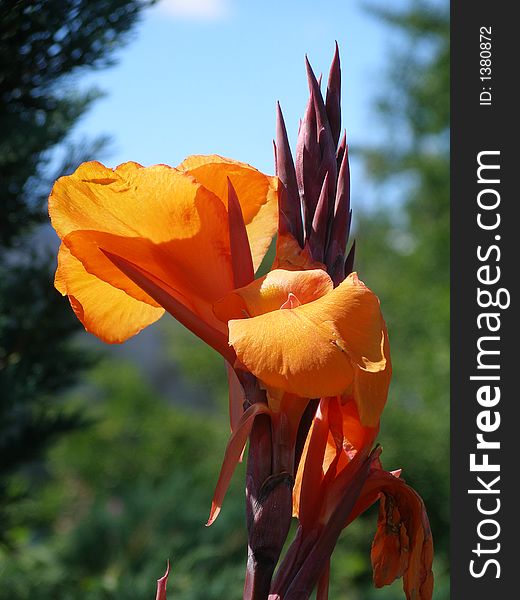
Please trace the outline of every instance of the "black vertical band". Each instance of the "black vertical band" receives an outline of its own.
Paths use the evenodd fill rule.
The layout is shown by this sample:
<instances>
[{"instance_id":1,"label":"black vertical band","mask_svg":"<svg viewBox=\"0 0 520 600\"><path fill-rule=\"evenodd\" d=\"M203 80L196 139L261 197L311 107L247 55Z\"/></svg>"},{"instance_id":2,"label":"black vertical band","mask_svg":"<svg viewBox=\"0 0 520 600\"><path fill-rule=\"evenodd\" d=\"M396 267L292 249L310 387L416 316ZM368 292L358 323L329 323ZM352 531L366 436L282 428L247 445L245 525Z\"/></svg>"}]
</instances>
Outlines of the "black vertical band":
<instances>
[{"instance_id":1,"label":"black vertical band","mask_svg":"<svg viewBox=\"0 0 520 600\"><path fill-rule=\"evenodd\" d=\"M519 277L520 201L516 180L520 175L520 150L513 143L519 135L518 101L515 97L519 70L518 34L511 3L476 0L451 0L451 80L452 90L451 133L452 189L451 251L452 261L451 288L451 403L452 503L451 532L452 600L511 598L518 594L516 578L520 573L518 542L520 535L520 520L517 514L519 468L517 455L520 436L517 417L520 398L516 377L520 378L520 359L516 343L520 333L517 299L512 287Z\"/></svg>"}]
</instances>

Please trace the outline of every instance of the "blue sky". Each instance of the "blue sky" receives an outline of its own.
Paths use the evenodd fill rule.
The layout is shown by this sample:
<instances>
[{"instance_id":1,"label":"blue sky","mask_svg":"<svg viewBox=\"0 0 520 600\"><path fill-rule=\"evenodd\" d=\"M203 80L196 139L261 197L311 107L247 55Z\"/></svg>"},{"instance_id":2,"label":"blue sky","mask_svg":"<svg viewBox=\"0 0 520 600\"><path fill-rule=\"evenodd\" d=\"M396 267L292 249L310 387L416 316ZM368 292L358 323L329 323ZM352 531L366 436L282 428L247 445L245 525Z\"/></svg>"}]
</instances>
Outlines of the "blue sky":
<instances>
[{"instance_id":1,"label":"blue sky","mask_svg":"<svg viewBox=\"0 0 520 600\"><path fill-rule=\"evenodd\" d=\"M146 165L158 163L177 165L186 155L216 153L247 162L268 173L273 173L272 139L275 131L275 104L280 100L294 150L298 122L308 98L303 56L307 54L316 72L327 74L336 39L340 46L342 65L343 122L353 148L359 143L377 139L379 130L373 111L373 98L384 90L386 56L390 46L388 31L366 12L359 0L300 1L206 0L161 0L157 6L145 12L128 45L118 52L118 65L109 69L92 73L82 79L81 85L95 85L106 92L106 97L98 101L75 129L76 137L108 134L114 139L110 148L102 158L111 167L130 159ZM361 177L360 169L353 169L353 193Z\"/></svg>"}]
</instances>

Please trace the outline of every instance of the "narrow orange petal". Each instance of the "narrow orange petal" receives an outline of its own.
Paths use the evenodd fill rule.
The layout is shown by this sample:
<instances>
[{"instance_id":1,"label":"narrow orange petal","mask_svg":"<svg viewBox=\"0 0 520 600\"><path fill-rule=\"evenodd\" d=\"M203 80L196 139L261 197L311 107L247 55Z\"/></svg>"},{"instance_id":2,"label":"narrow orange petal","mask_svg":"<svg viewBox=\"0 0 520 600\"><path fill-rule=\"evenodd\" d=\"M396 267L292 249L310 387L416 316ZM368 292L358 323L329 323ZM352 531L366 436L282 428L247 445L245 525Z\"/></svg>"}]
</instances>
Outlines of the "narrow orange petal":
<instances>
[{"instance_id":1,"label":"narrow orange petal","mask_svg":"<svg viewBox=\"0 0 520 600\"><path fill-rule=\"evenodd\" d=\"M300 510L302 479L309 476L306 471L313 468L317 474L316 465L319 465L321 488L316 484L307 485L309 489L317 488L315 492L310 492L321 496L322 502L331 503L329 496L341 492L334 481L349 465L358 452L362 451L366 454L367 450L371 448L377 435L379 428L366 427L361 424L356 404L351 396L346 398L325 398L321 400L320 407L314 420L302 454L294 486L293 509L294 516L298 516ZM313 440L317 429L321 432L319 441ZM326 443L323 448L323 439ZM307 499L305 492L305 504Z\"/></svg>"},{"instance_id":2,"label":"narrow orange petal","mask_svg":"<svg viewBox=\"0 0 520 600\"><path fill-rule=\"evenodd\" d=\"M388 363L383 351L384 322L381 315L377 297L352 274L334 290L318 299L293 309L271 312L253 318L229 321L229 339L234 348L241 363L267 386L279 389L307 398L341 395L353 386L356 368L372 373L377 373L386 369ZM370 397L360 397L355 400L361 403L370 402Z\"/></svg>"},{"instance_id":3,"label":"narrow orange petal","mask_svg":"<svg viewBox=\"0 0 520 600\"><path fill-rule=\"evenodd\" d=\"M339 403L333 402L329 411L331 435L328 441L328 446L326 454L326 458L339 452L341 455L337 464L337 473L347 467L353 456L364 448L372 448L375 440L379 431L379 425L372 427L364 425L361 420L358 409L357 404L352 396L342 397Z\"/></svg>"},{"instance_id":4,"label":"narrow orange petal","mask_svg":"<svg viewBox=\"0 0 520 600\"><path fill-rule=\"evenodd\" d=\"M221 157L217 155L203 156L189 156L178 168L188 173L222 200L227 207L227 178L231 180L241 206L250 244L254 267L256 272L267 251L277 228L278 212L278 206L277 193L278 181L276 177L269 177L247 164Z\"/></svg>"},{"instance_id":5,"label":"narrow orange petal","mask_svg":"<svg viewBox=\"0 0 520 600\"><path fill-rule=\"evenodd\" d=\"M323 459L329 433L328 418L328 404L327 399L322 399L316 413L308 439L307 451L302 458L305 462L301 473L299 503L297 515L302 527L309 528L318 521L319 514L319 502L323 499L321 495L321 483L323 479Z\"/></svg>"},{"instance_id":6,"label":"narrow orange petal","mask_svg":"<svg viewBox=\"0 0 520 600\"><path fill-rule=\"evenodd\" d=\"M66 246L62 243L58 255L58 268L56 272L55 285L62 295L68 295L72 308L88 332L92 333L107 343L121 343L157 320L165 313L163 309L135 299L121 290L116 288L92 275L85 270L81 262L71 255Z\"/></svg>"},{"instance_id":7,"label":"narrow orange petal","mask_svg":"<svg viewBox=\"0 0 520 600\"><path fill-rule=\"evenodd\" d=\"M224 497L228 488L237 463L239 462L244 448L252 428L255 417L260 414L270 414L270 411L266 404L256 403L249 407L242 416L236 428L233 432L228 442L225 453L224 459L216 486L213 498L209 516L206 526L210 526L215 520L220 512Z\"/></svg>"}]
</instances>

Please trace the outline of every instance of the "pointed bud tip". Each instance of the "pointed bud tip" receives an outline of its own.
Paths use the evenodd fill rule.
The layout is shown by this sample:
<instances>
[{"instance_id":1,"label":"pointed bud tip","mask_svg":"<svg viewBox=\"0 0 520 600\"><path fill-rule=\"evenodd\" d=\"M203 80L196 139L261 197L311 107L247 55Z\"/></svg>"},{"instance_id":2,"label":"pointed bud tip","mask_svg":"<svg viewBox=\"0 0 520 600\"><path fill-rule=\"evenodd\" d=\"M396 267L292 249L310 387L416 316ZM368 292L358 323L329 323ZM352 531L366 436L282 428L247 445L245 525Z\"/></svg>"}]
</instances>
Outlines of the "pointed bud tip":
<instances>
[{"instance_id":1,"label":"pointed bud tip","mask_svg":"<svg viewBox=\"0 0 520 600\"><path fill-rule=\"evenodd\" d=\"M311 80L317 84L317 80L315 74L308 58L307 53L305 56L305 63L307 74L310 83Z\"/></svg>"},{"instance_id":2,"label":"pointed bud tip","mask_svg":"<svg viewBox=\"0 0 520 600\"><path fill-rule=\"evenodd\" d=\"M209 517L207 523L206 521L205 527L209 527L214 523L218 516L220 512L221 508L213 503L212 504Z\"/></svg>"},{"instance_id":3,"label":"pointed bud tip","mask_svg":"<svg viewBox=\"0 0 520 600\"><path fill-rule=\"evenodd\" d=\"M333 60L337 60L339 63L340 58L339 47L338 41L336 39L335 42L335 48Z\"/></svg>"}]
</instances>

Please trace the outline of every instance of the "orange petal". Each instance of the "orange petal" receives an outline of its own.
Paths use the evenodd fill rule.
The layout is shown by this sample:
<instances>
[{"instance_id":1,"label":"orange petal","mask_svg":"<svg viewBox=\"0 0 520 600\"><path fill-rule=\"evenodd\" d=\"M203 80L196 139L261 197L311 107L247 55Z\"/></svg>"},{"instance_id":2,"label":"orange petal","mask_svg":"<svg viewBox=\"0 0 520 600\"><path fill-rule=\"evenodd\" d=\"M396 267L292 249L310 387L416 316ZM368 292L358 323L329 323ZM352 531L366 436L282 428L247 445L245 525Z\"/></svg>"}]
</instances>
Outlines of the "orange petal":
<instances>
[{"instance_id":1,"label":"orange petal","mask_svg":"<svg viewBox=\"0 0 520 600\"><path fill-rule=\"evenodd\" d=\"M233 320L229 322L229 339L234 348L241 363L267 386L279 389L307 398L341 395L353 385L356 369L376 374L386 369L388 362L383 352L384 324L380 311L377 297L352 274L341 284L331 292L312 302L287 310L275 311L249 319ZM371 402L371 398L363 395L356 398L357 406ZM361 386L361 393L366 388Z\"/></svg>"},{"instance_id":2,"label":"orange petal","mask_svg":"<svg viewBox=\"0 0 520 600\"><path fill-rule=\"evenodd\" d=\"M280 309L292 293L302 305L309 303L332 291L333 287L332 281L327 273L320 269L305 271L290 271L278 269L270 272L265 276L254 281L247 286L234 290L214 305L215 314L224 322L234 319L240 319L247 316L252 317Z\"/></svg>"},{"instance_id":3,"label":"orange petal","mask_svg":"<svg viewBox=\"0 0 520 600\"><path fill-rule=\"evenodd\" d=\"M361 421L364 425L376 426L386 403L391 376L392 372L388 336L386 326L383 322L383 333L382 352L386 359L386 365L384 369L378 372L367 370L362 367L358 367L355 371L354 386L354 395L358 408Z\"/></svg>"},{"instance_id":4,"label":"orange petal","mask_svg":"<svg viewBox=\"0 0 520 600\"><path fill-rule=\"evenodd\" d=\"M221 353L229 363L234 363L237 358L228 344L226 335L214 328L194 313L186 304L176 298L177 294L166 284L138 266L123 258L102 250L102 251L116 267L161 305L181 323L206 343Z\"/></svg>"},{"instance_id":5,"label":"orange petal","mask_svg":"<svg viewBox=\"0 0 520 600\"><path fill-rule=\"evenodd\" d=\"M185 303L204 320L223 331L222 324L213 316L212 303L233 288L227 219L227 214L221 200L184 173L163 165L145 168L135 163L127 163L114 170L108 169L99 163L92 162L81 165L73 175L58 179L49 198L49 210L54 227L73 255L81 261L88 272L139 300L158 306L155 302L123 273L101 252L100 248L129 260L165 283L178 294L177 299ZM90 307L84 306L86 313Z\"/></svg>"},{"instance_id":6,"label":"orange petal","mask_svg":"<svg viewBox=\"0 0 520 600\"><path fill-rule=\"evenodd\" d=\"M347 521L346 526L384 495L386 499L381 509L372 551L372 561L376 586L386 585L403 573L403 586L407 600L431 600L433 591L433 575L432 571L433 553L433 541L424 503L418 494L393 472L384 471L378 463L372 470L365 484L358 500Z\"/></svg>"},{"instance_id":7,"label":"orange petal","mask_svg":"<svg viewBox=\"0 0 520 600\"><path fill-rule=\"evenodd\" d=\"M293 512L299 519L302 526L308 528L318 521L320 510L320 503L323 499L321 485L324 473L323 460L329 432L328 419L328 399L322 399L318 408L304 448L293 491Z\"/></svg>"},{"instance_id":8,"label":"orange petal","mask_svg":"<svg viewBox=\"0 0 520 600\"><path fill-rule=\"evenodd\" d=\"M115 288L87 272L80 261L70 254L69 250L62 243L58 255L58 267L55 279L55 286L64 295L68 295L72 308L87 330L108 343L121 343L157 320L164 314L164 310L133 298L120 289Z\"/></svg>"},{"instance_id":9,"label":"orange petal","mask_svg":"<svg viewBox=\"0 0 520 600\"><path fill-rule=\"evenodd\" d=\"M377 587L391 583L395 578L403 574L403 586L407 600L431 600L433 589L432 563L433 559L433 545L431 533L423 502L416 492L401 480L386 474L386 480L380 487L386 498L380 509L378 528L372 550L372 560L374 571L374 580Z\"/></svg>"},{"instance_id":10,"label":"orange petal","mask_svg":"<svg viewBox=\"0 0 520 600\"><path fill-rule=\"evenodd\" d=\"M247 164L215 155L203 156L198 155L189 157L180 164L178 168L190 174L199 182L221 199L227 208L227 179L229 178L236 192L241 206L250 244L254 267L256 272L267 251L277 228L278 214L277 186L278 182L276 177L269 177Z\"/></svg>"},{"instance_id":11,"label":"orange petal","mask_svg":"<svg viewBox=\"0 0 520 600\"><path fill-rule=\"evenodd\" d=\"M302 249L291 233L286 232L278 234L276 248L276 256L273 267L277 268L293 270L326 269L324 264L313 259L311 252L307 244Z\"/></svg>"},{"instance_id":12,"label":"orange petal","mask_svg":"<svg viewBox=\"0 0 520 600\"><path fill-rule=\"evenodd\" d=\"M386 497L383 493L380 502L378 521L376 534L373 541L371 555L375 586L380 587L391 584L395 579L402 576L407 566L409 539L405 528L401 522L401 516L392 496Z\"/></svg>"},{"instance_id":13,"label":"orange petal","mask_svg":"<svg viewBox=\"0 0 520 600\"><path fill-rule=\"evenodd\" d=\"M332 504L328 496L342 494L335 481L342 472L347 469L355 456L360 452L366 453L372 446L379 429L366 427L361 424L358 413L356 404L350 396L346 399L332 398L323 398L315 417L302 454L294 486L295 494L293 501L294 516L297 516L300 502L308 503L313 494L318 495L321 499L322 504ZM305 492L305 499L301 500L299 491L302 486L303 479L308 478L312 468L316 472L316 465L319 465L321 476L321 490L315 482L308 485L310 492ZM348 484L348 479L342 475L343 480Z\"/></svg>"},{"instance_id":14,"label":"orange petal","mask_svg":"<svg viewBox=\"0 0 520 600\"><path fill-rule=\"evenodd\" d=\"M224 459L215 490L208 520L205 526L210 526L215 520L220 512L223 500L229 485L237 463L239 462L256 416L260 414L270 414L270 411L266 404L256 403L249 407L243 414L237 426L233 432L228 442L225 453Z\"/></svg>"},{"instance_id":15,"label":"orange petal","mask_svg":"<svg viewBox=\"0 0 520 600\"><path fill-rule=\"evenodd\" d=\"M53 225L61 239L74 230L94 230L129 237L144 237L155 243L191 237L200 231L200 219L193 201L198 186L173 168L161 164L146 168L136 163L125 163L112 170L95 161L83 163L72 175L63 177L56 181L49 199L49 211Z\"/></svg>"},{"instance_id":16,"label":"orange petal","mask_svg":"<svg viewBox=\"0 0 520 600\"><path fill-rule=\"evenodd\" d=\"M365 426L361 421L357 405L352 396L341 398L341 402L332 402L329 412L330 417L329 420L331 432L328 442L326 455L324 463L330 460L330 455L341 453L337 465L337 473L346 468L355 454L365 448L372 448L376 437L379 431L379 426L373 427Z\"/></svg>"}]
</instances>

